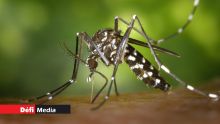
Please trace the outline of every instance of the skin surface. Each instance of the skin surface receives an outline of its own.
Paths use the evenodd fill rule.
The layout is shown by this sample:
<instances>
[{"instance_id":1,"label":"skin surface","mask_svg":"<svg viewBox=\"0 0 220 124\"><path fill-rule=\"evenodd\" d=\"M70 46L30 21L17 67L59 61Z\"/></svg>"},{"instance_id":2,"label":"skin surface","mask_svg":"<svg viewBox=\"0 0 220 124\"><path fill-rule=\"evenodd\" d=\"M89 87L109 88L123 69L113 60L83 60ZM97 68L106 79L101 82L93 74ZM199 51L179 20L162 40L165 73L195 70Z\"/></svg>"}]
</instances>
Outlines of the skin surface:
<instances>
[{"instance_id":1,"label":"skin surface","mask_svg":"<svg viewBox=\"0 0 220 124\"><path fill-rule=\"evenodd\" d=\"M13 123L29 124L31 123L34 124L50 123L55 124L65 123L80 124L97 124L102 123L109 124L116 123L139 124L149 123L168 124L174 123L201 124L219 124L220 120L220 101L215 102L191 92L183 88L176 89L171 89L172 92L169 95L158 90L152 92L146 91L147 92L136 93L122 94L118 97L113 94L108 102L100 109L96 111L91 111L90 109L99 103L102 97L101 97L93 104L95 105L89 103L89 97L64 97L60 96L46 104L71 104L71 114L61 115L0 115L0 123L15 124ZM220 87L220 79L209 81L209 85L205 85L200 88L206 91L217 91L218 87Z\"/></svg>"}]
</instances>

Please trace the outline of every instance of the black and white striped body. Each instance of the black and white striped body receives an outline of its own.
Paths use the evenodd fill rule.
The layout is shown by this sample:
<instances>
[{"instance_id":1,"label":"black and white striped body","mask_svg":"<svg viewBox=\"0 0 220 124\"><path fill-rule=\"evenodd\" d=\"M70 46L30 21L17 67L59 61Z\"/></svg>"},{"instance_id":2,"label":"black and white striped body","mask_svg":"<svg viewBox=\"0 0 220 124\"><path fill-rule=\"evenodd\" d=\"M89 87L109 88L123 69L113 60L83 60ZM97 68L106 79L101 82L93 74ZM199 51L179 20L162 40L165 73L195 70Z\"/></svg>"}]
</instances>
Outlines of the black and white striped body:
<instances>
[{"instance_id":1,"label":"black and white striped body","mask_svg":"<svg viewBox=\"0 0 220 124\"><path fill-rule=\"evenodd\" d=\"M135 73L138 78L139 79L143 81L147 84L155 88L158 88L164 91L168 91L170 86L159 74L158 70L145 58L144 58L142 54L141 54L137 51L132 46L128 44L126 48L126 51L124 57L125 62L129 65L130 69Z\"/></svg>"},{"instance_id":2,"label":"black and white striped body","mask_svg":"<svg viewBox=\"0 0 220 124\"><path fill-rule=\"evenodd\" d=\"M136 75L138 78L139 79L143 81L150 86L161 89L161 90L166 91L169 89L170 85L160 76L158 71L154 68L148 60L143 57L139 52L134 49L131 45L127 44L127 45L122 58L128 64L131 69ZM109 61L109 65L114 64L115 57L118 49L121 42L121 37L119 37L120 33L121 32L114 32L114 30L110 29L102 29L104 30L99 30L93 37L92 39L96 44L100 50L107 59ZM99 58L99 56L96 50L94 49L93 48L91 54L88 58L88 60L96 58Z\"/></svg>"}]
</instances>

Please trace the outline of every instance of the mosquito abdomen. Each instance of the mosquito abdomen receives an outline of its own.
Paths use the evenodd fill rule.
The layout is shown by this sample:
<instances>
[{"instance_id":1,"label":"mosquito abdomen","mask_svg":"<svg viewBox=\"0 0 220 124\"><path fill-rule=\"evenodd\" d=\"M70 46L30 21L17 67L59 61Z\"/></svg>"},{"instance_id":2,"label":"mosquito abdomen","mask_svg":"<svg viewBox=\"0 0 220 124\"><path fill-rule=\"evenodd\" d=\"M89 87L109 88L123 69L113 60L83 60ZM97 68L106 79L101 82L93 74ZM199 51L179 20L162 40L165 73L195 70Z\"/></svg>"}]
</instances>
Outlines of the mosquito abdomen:
<instances>
[{"instance_id":1,"label":"mosquito abdomen","mask_svg":"<svg viewBox=\"0 0 220 124\"><path fill-rule=\"evenodd\" d=\"M170 85L160 76L158 70L145 58L144 58L142 54L135 50L132 46L128 44L128 47L127 45L124 57L125 62L129 65L130 69L136 74L137 78L143 81L147 84L155 88L161 89L161 90L165 91L169 90Z\"/></svg>"}]
</instances>

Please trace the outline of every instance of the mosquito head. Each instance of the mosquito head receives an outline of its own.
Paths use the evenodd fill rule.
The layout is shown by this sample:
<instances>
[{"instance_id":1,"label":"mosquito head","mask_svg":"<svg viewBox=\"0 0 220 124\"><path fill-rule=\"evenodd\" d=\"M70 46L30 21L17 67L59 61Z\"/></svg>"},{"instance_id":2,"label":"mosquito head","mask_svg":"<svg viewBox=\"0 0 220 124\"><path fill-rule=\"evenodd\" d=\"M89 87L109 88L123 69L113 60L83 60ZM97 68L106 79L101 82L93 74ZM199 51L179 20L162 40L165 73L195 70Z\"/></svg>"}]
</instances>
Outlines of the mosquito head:
<instances>
[{"instance_id":1,"label":"mosquito head","mask_svg":"<svg viewBox=\"0 0 220 124\"><path fill-rule=\"evenodd\" d=\"M98 63L95 58L92 58L91 56L87 58L87 62L90 70L95 70L97 68L98 64Z\"/></svg>"}]
</instances>

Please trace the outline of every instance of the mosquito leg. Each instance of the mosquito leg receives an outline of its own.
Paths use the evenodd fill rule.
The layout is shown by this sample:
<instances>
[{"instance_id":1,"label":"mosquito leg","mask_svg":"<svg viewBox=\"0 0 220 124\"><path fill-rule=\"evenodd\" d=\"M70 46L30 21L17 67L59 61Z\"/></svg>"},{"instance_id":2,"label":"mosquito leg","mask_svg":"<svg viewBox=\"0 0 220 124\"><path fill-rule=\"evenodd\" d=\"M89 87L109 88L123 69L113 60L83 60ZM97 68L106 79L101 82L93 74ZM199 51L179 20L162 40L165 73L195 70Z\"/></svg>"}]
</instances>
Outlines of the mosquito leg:
<instances>
[{"instance_id":1,"label":"mosquito leg","mask_svg":"<svg viewBox=\"0 0 220 124\"><path fill-rule=\"evenodd\" d=\"M114 70L112 76L110 85L106 96L105 96L103 101L97 106L93 108L92 109L92 110L96 110L103 106L108 99L109 99L111 91L112 85L115 80L115 75L117 71L118 67L118 63L116 66L115 64ZM104 88L103 87L103 89L104 89Z\"/></svg>"},{"instance_id":2,"label":"mosquito leg","mask_svg":"<svg viewBox=\"0 0 220 124\"><path fill-rule=\"evenodd\" d=\"M119 21L120 21L128 26L129 26L129 22L126 21L120 17L116 16L114 20L114 30L117 31L118 31L118 25ZM134 30L143 36L140 30L135 27L133 27Z\"/></svg>"},{"instance_id":3,"label":"mosquito leg","mask_svg":"<svg viewBox=\"0 0 220 124\"><path fill-rule=\"evenodd\" d=\"M175 32L174 33L167 36L163 38L158 39L160 40L156 40L152 41L156 44L159 44L175 37L182 33L190 23L192 20L194 16L199 4L199 0L194 0L193 8L189 15L187 20L186 21L183 25L184 26L182 26Z\"/></svg>"},{"instance_id":4,"label":"mosquito leg","mask_svg":"<svg viewBox=\"0 0 220 124\"><path fill-rule=\"evenodd\" d=\"M58 96L58 93L62 92L64 90L70 85L74 83L74 81L72 80L67 81L66 83L54 90L52 90L52 91L40 96L30 99L25 100L21 100L21 102L29 103L33 102L37 101L35 102L40 102L40 104L42 104L48 101L48 100L52 100L57 94Z\"/></svg>"},{"instance_id":5,"label":"mosquito leg","mask_svg":"<svg viewBox=\"0 0 220 124\"><path fill-rule=\"evenodd\" d=\"M220 96L219 96L216 94L210 93L206 93L200 90L195 88L182 80L170 71L166 66L162 65L161 68L162 70L174 79L179 83L185 87L189 90L196 93L212 99L214 100L218 100L220 97Z\"/></svg>"},{"instance_id":6,"label":"mosquito leg","mask_svg":"<svg viewBox=\"0 0 220 124\"><path fill-rule=\"evenodd\" d=\"M116 16L114 20L114 31L117 32L118 32L118 18L120 17ZM129 23L128 24L129 26Z\"/></svg>"},{"instance_id":7,"label":"mosquito leg","mask_svg":"<svg viewBox=\"0 0 220 124\"><path fill-rule=\"evenodd\" d=\"M91 79L95 72L96 73L98 74L105 79L105 82L101 89L97 92L95 96L93 98L93 92L94 94L93 89L93 88L92 86L91 95L91 103L94 103L96 99L97 99L100 94L104 89L106 86L108 82L108 80L106 76L100 72L95 70L93 70L89 75L87 79L87 82L91 82L92 80Z\"/></svg>"},{"instance_id":8,"label":"mosquito leg","mask_svg":"<svg viewBox=\"0 0 220 124\"><path fill-rule=\"evenodd\" d=\"M91 103L94 103L95 101L104 89L107 85L108 81L107 77L105 75L98 71L93 71L98 74L105 79L105 82L101 89L100 89L92 100Z\"/></svg>"},{"instance_id":9,"label":"mosquito leg","mask_svg":"<svg viewBox=\"0 0 220 124\"><path fill-rule=\"evenodd\" d=\"M117 86L116 79L114 82L115 92L118 97L119 95L119 94Z\"/></svg>"},{"instance_id":10,"label":"mosquito leg","mask_svg":"<svg viewBox=\"0 0 220 124\"><path fill-rule=\"evenodd\" d=\"M104 89L107 85L108 81L107 77L105 75L98 71L94 70L92 70L92 74L91 72L88 78L87 77L87 82L91 82L90 81L94 73L97 73L98 74L105 79L105 83L102 87L97 93L91 101L91 103L94 103L95 101ZM64 44L65 49L67 50L68 54L75 58L79 59L79 61L81 61L83 63L88 66L88 63L75 55L76 54L73 54L71 50Z\"/></svg>"},{"instance_id":11,"label":"mosquito leg","mask_svg":"<svg viewBox=\"0 0 220 124\"><path fill-rule=\"evenodd\" d=\"M24 102L32 102L36 101L37 102L41 102L41 104L42 104L48 101L49 100L51 100L56 96L62 92L68 87L72 84L76 82L76 80L79 64L79 59L75 58L73 72L71 79L59 87L43 95L36 97L32 99L24 100L21 101ZM75 52L77 57L80 58L82 43L81 39L80 41L80 48L78 48L79 46L78 41L79 43L79 38L77 34L76 43L76 50ZM43 99L43 103L42 101Z\"/></svg>"},{"instance_id":12,"label":"mosquito leg","mask_svg":"<svg viewBox=\"0 0 220 124\"><path fill-rule=\"evenodd\" d=\"M148 36L149 42L150 42L154 44L159 44L168 40L174 38L183 32L188 25L189 25L193 18L197 9L199 4L199 0L194 0L193 8L190 14L189 15L187 20L182 27L178 29L175 33L171 34L164 38L160 38L159 40L155 40L149 37ZM128 25L130 24L125 20L117 16L115 18L115 27L117 27L118 23L118 21L120 21L125 24ZM143 31L141 31L135 27L133 29L140 34L145 37L143 33L141 32Z\"/></svg>"}]
</instances>

